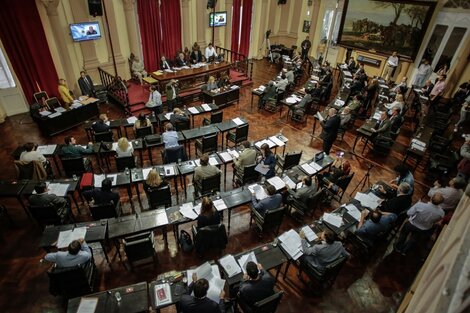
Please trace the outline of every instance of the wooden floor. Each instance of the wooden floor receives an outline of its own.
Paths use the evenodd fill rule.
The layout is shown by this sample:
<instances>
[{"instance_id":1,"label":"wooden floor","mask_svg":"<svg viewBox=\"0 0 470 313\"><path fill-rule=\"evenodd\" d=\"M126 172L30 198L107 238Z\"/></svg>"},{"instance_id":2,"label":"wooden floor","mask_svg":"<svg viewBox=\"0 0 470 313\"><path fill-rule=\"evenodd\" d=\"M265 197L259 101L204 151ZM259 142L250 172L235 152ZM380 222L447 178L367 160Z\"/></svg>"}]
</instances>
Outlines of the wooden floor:
<instances>
[{"instance_id":1,"label":"wooden floor","mask_svg":"<svg viewBox=\"0 0 470 313\"><path fill-rule=\"evenodd\" d=\"M422 262L418 255L401 256L384 248L384 252L366 262L353 257L343 269L331 290L320 297L314 296L298 278L296 269L291 267L286 279L280 278L277 286L285 291L285 296L277 312L361 312L365 313L394 312L404 293L410 285ZM37 247L41 232L14 200L2 200L10 213L13 223L4 218L0 220L1 233L0 266L0 312L64 312L60 297L56 298L48 294L48 279L45 272L48 267L39 263L40 258L46 253ZM240 116L246 118L250 124L249 140L257 140L282 130L289 140L286 151L303 151L303 159L310 158L321 149L322 142L318 137L320 129L312 136L313 118L309 118L305 126L286 121L285 112L283 117L263 111L257 112L256 103L250 108L251 88L241 90L241 102L224 110L224 120ZM98 291L154 279L159 274L173 269L182 270L204 262L193 254L187 254L178 249L173 236L169 235L169 245L165 246L161 233L157 233L157 246L159 262L156 266L142 266L131 273L117 257L112 258L110 267L105 261L102 250L98 247L94 248L98 271ZM42 144L61 143L66 135L74 135L79 143L86 143L86 133L81 126L51 138L43 137L27 113L6 119L5 123L0 125L1 140L0 161L3 165L0 175L0 180L12 180L15 176L11 153L18 145L31 141ZM366 149L365 155L355 155L350 153L355 138L353 133L345 135L343 142L336 142L333 151L345 151L345 156L351 163L356 174L343 200L347 202L350 193L363 177L369 165L374 165L370 172L370 182L393 179L393 166L401 162L411 134L409 122L388 156L384 157L374 155ZM248 229L249 219L248 208L237 209L232 216L232 226L226 253L237 253L273 239L267 235L260 241L255 231ZM279 69L265 61L255 61L253 81L255 86L270 80ZM415 201L424 196L431 182L425 180L426 174L422 164L415 173L416 184L414 197ZM108 113L111 119L125 116L121 110L112 104L101 105L100 111ZM301 225L290 217L286 217L281 228L281 232ZM122 191L125 212L130 212L130 204ZM84 207L82 216L76 212L78 220L89 220ZM231 173L228 173L227 188L231 188ZM363 146L361 141L355 151L361 151ZM114 257L116 251L110 250L109 255ZM137 197L132 199L138 208ZM170 307L164 312L174 312ZM184 200L180 192L180 203ZM196 123L202 123L199 116ZM363 121L356 121L356 127ZM317 218L322 212L316 212ZM150 163L145 159L145 165ZM184 228L189 229L189 223Z\"/></svg>"}]
</instances>

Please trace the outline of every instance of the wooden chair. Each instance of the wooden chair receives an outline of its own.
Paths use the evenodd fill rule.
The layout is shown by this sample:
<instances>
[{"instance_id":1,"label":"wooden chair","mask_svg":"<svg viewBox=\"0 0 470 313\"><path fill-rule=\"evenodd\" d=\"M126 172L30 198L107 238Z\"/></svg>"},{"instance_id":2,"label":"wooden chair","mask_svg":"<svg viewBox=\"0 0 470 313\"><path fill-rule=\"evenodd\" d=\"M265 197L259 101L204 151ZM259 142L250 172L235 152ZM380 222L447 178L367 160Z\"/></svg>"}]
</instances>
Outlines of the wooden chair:
<instances>
[{"instance_id":1,"label":"wooden chair","mask_svg":"<svg viewBox=\"0 0 470 313\"><path fill-rule=\"evenodd\" d=\"M55 296L59 295L67 299L69 299L83 296L94 292L96 279L96 266L92 258L86 265L78 265L73 267L59 268L55 266L47 272L49 279L49 292Z\"/></svg>"},{"instance_id":2,"label":"wooden chair","mask_svg":"<svg viewBox=\"0 0 470 313\"><path fill-rule=\"evenodd\" d=\"M336 278L342 267L347 260L347 256L341 257L327 265L323 270L321 270L308 261L308 257L304 256L300 258L300 263L298 275L300 278L303 272L305 272L310 280L311 287L314 280L319 285L318 291L322 292L326 289L332 286Z\"/></svg>"},{"instance_id":3,"label":"wooden chair","mask_svg":"<svg viewBox=\"0 0 470 313\"><path fill-rule=\"evenodd\" d=\"M288 170L295 166L297 166L299 163L303 152L302 151L298 153L295 152L291 153L287 153L284 157L282 156L276 156L276 166L278 166L281 170L281 174L283 174L285 170Z\"/></svg>"},{"instance_id":4,"label":"wooden chair","mask_svg":"<svg viewBox=\"0 0 470 313\"><path fill-rule=\"evenodd\" d=\"M110 202L109 203L101 204L91 204L89 207L90 213L94 221L98 220L112 218L116 218L120 216L121 214L121 206L119 201L116 205L114 203Z\"/></svg>"},{"instance_id":5,"label":"wooden chair","mask_svg":"<svg viewBox=\"0 0 470 313\"><path fill-rule=\"evenodd\" d=\"M203 137L202 139L198 139L195 141L195 145L196 155L201 155L207 153L213 153L217 151L218 149L218 135L219 134L215 133Z\"/></svg>"},{"instance_id":6,"label":"wooden chair","mask_svg":"<svg viewBox=\"0 0 470 313\"><path fill-rule=\"evenodd\" d=\"M203 121L203 126L210 125L210 124L214 124L222 122L223 118L223 111L215 111L217 112L212 112L211 115L210 119L204 118Z\"/></svg>"},{"instance_id":7,"label":"wooden chair","mask_svg":"<svg viewBox=\"0 0 470 313\"><path fill-rule=\"evenodd\" d=\"M133 269L135 262L140 261L146 259L152 258L154 266L157 261L157 255L155 249L155 241L154 237L153 232L147 232L145 233L126 237L123 239L124 249L131 269Z\"/></svg>"},{"instance_id":8,"label":"wooden chair","mask_svg":"<svg viewBox=\"0 0 470 313\"><path fill-rule=\"evenodd\" d=\"M248 139L249 124L245 124L245 125L238 126L235 131L236 132L231 132L229 131L226 136L226 145L228 148L228 143L229 141L233 142L235 146Z\"/></svg>"},{"instance_id":9,"label":"wooden chair","mask_svg":"<svg viewBox=\"0 0 470 313\"><path fill-rule=\"evenodd\" d=\"M200 182L194 181L194 183L195 195L199 195L200 197L213 194L218 191L220 191L221 177L221 173L217 173L216 175L202 179L202 181Z\"/></svg>"},{"instance_id":10,"label":"wooden chair","mask_svg":"<svg viewBox=\"0 0 470 313\"><path fill-rule=\"evenodd\" d=\"M251 182L255 182L258 181L260 173L257 171L255 169L257 165L255 162L254 164L246 166L244 168L242 172L235 169L234 168L233 177L233 181L238 180L239 180L242 185L244 185Z\"/></svg>"},{"instance_id":11,"label":"wooden chair","mask_svg":"<svg viewBox=\"0 0 470 313\"><path fill-rule=\"evenodd\" d=\"M284 292L282 290L276 292L272 295L264 299L257 302L251 307L249 307L241 302L237 303L239 307L243 313L275 313L280 302L282 298Z\"/></svg>"},{"instance_id":12,"label":"wooden chair","mask_svg":"<svg viewBox=\"0 0 470 313\"><path fill-rule=\"evenodd\" d=\"M203 227L198 229L195 225L192 226L192 230L194 241L194 247L196 252L200 257L205 252L209 250L223 250L227 246L228 240L225 225L223 224L216 225L212 225Z\"/></svg>"},{"instance_id":13,"label":"wooden chair","mask_svg":"<svg viewBox=\"0 0 470 313\"><path fill-rule=\"evenodd\" d=\"M256 226L259 230L259 236L261 239L263 232L267 229L273 229L276 236L278 235L280 226L283 220L284 215L286 211L286 206L282 206L274 210L267 211L264 215L260 214L257 210L252 207L251 209L250 222L250 229L253 221L254 221Z\"/></svg>"}]
</instances>

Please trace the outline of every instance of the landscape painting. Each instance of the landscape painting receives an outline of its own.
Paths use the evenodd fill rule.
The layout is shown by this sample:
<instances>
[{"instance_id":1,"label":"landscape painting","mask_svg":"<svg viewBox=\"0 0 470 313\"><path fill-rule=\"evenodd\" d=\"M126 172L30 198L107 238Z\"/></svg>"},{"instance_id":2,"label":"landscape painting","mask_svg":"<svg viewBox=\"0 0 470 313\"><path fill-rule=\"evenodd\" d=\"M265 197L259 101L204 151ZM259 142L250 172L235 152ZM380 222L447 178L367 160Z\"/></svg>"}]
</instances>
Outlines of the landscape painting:
<instances>
[{"instance_id":1,"label":"landscape painting","mask_svg":"<svg viewBox=\"0 0 470 313\"><path fill-rule=\"evenodd\" d=\"M426 1L402 1L398 0L392 1L370 0L346 0L342 20L339 37L338 41L340 45L366 51L372 50L389 55L395 50L402 57L414 59L420 47L426 29L435 7L435 3Z\"/></svg>"}]
</instances>

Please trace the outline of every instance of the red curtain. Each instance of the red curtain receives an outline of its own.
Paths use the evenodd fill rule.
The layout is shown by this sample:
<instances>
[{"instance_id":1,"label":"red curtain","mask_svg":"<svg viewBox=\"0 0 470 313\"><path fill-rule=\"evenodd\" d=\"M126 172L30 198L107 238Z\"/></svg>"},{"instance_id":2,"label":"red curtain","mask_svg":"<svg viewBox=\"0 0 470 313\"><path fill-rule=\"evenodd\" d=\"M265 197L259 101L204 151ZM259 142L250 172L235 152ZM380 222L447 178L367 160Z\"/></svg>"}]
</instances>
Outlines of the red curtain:
<instances>
[{"instance_id":1,"label":"red curtain","mask_svg":"<svg viewBox=\"0 0 470 313\"><path fill-rule=\"evenodd\" d=\"M252 12L253 0L243 0L243 7L242 18L241 33L240 40L239 53L244 55L248 57L249 51L250 42L251 26Z\"/></svg>"},{"instance_id":2,"label":"red curtain","mask_svg":"<svg viewBox=\"0 0 470 313\"><path fill-rule=\"evenodd\" d=\"M161 8L160 6L161 14L162 44L162 52L166 57L170 59L174 59L177 51L182 51L182 40L181 23L180 0L160 0Z\"/></svg>"},{"instance_id":3,"label":"red curtain","mask_svg":"<svg viewBox=\"0 0 470 313\"><path fill-rule=\"evenodd\" d=\"M240 26L240 16L241 6L242 0L235 0L233 1L232 18L232 29L231 46L231 50L237 52L238 52L239 48L239 44Z\"/></svg>"},{"instance_id":4,"label":"red curtain","mask_svg":"<svg viewBox=\"0 0 470 313\"><path fill-rule=\"evenodd\" d=\"M38 87L47 92L49 96L57 95L58 77L50 52L40 17L37 9L35 0L26 0L22 1L14 0L3 0L0 12L0 37L4 46L9 59L18 78L24 93L27 99L32 99L33 94L38 91Z\"/></svg>"},{"instance_id":5,"label":"red curtain","mask_svg":"<svg viewBox=\"0 0 470 313\"><path fill-rule=\"evenodd\" d=\"M138 0L138 10L139 22L142 45L144 63L146 68L150 73L158 69L161 56L161 34L159 24L160 26L160 12L158 2L157 0Z\"/></svg>"}]
</instances>

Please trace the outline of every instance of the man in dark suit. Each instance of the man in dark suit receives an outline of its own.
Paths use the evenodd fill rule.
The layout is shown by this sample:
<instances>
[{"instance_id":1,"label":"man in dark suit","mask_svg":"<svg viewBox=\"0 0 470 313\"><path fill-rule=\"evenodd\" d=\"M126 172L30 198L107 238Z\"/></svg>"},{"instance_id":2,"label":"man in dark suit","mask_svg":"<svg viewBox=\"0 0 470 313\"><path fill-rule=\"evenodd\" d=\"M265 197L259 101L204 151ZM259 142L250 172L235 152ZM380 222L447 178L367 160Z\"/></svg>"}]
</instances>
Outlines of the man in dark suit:
<instances>
[{"instance_id":1,"label":"man in dark suit","mask_svg":"<svg viewBox=\"0 0 470 313\"><path fill-rule=\"evenodd\" d=\"M225 294L224 290L221 291L219 304L217 303L207 297L207 292L209 288L209 284L207 280L203 278L198 280L195 272L192 277L192 283L188 287L187 294L182 295L179 302L179 306L180 312L185 313L225 313L225 307L224 298ZM190 295L194 292L194 296Z\"/></svg>"},{"instance_id":2,"label":"man in dark suit","mask_svg":"<svg viewBox=\"0 0 470 313\"><path fill-rule=\"evenodd\" d=\"M165 69L171 70L171 67L169 63L163 55L161 58L160 66L160 70L167 70Z\"/></svg>"},{"instance_id":3,"label":"man in dark suit","mask_svg":"<svg viewBox=\"0 0 470 313\"><path fill-rule=\"evenodd\" d=\"M263 215L268 211L274 210L280 207L282 202L282 198L281 194L276 194L276 190L274 186L270 185L266 188L266 189L268 197L265 198L259 201L257 200L255 196L255 192L252 193L252 202L254 209L258 211L259 213Z\"/></svg>"},{"instance_id":4,"label":"man in dark suit","mask_svg":"<svg viewBox=\"0 0 470 313\"><path fill-rule=\"evenodd\" d=\"M198 46L197 49L193 47L193 51L191 52L190 57L192 63L195 64L202 62L203 60L201 51L200 51Z\"/></svg>"},{"instance_id":5,"label":"man in dark suit","mask_svg":"<svg viewBox=\"0 0 470 313\"><path fill-rule=\"evenodd\" d=\"M398 187L396 196L386 201L381 204L381 210L384 212L390 212L395 214L398 216L403 212L407 210L411 207L412 201L412 196L410 193L411 186L406 182L402 182ZM384 186L379 186L379 191L383 194L387 193L383 187Z\"/></svg>"},{"instance_id":6,"label":"man in dark suit","mask_svg":"<svg viewBox=\"0 0 470 313\"><path fill-rule=\"evenodd\" d=\"M337 110L331 107L328 112L328 117L324 120L320 122L323 129L320 136L323 141L323 150L326 155L329 155L331 147L336 139L338 131L340 127L341 122L341 118L336 114Z\"/></svg>"},{"instance_id":7,"label":"man in dark suit","mask_svg":"<svg viewBox=\"0 0 470 313\"><path fill-rule=\"evenodd\" d=\"M110 130L110 126L108 124L108 119L107 115L103 113L99 115L99 120L96 122L92 124L92 128L95 133L101 133L106 132Z\"/></svg>"},{"instance_id":8,"label":"man in dark suit","mask_svg":"<svg viewBox=\"0 0 470 313\"><path fill-rule=\"evenodd\" d=\"M274 288L275 282L273 277L263 270L261 264L256 264L251 261L246 264L246 274L243 282L241 282L238 296L240 300L240 305L244 308L243 312L249 312L251 307L257 302L262 300L274 294ZM244 309L248 305L248 310Z\"/></svg>"},{"instance_id":9,"label":"man in dark suit","mask_svg":"<svg viewBox=\"0 0 470 313\"><path fill-rule=\"evenodd\" d=\"M95 91L93 82L90 76L86 74L85 70L80 72L80 77L78 80L78 84L80 88L82 95L87 96L95 96Z\"/></svg>"},{"instance_id":10,"label":"man in dark suit","mask_svg":"<svg viewBox=\"0 0 470 313\"><path fill-rule=\"evenodd\" d=\"M276 98L277 93L276 91L276 87L273 81L269 81L268 85L264 91L263 95L261 96L258 104L258 108L264 108L265 105L267 101L271 98Z\"/></svg>"},{"instance_id":11,"label":"man in dark suit","mask_svg":"<svg viewBox=\"0 0 470 313\"><path fill-rule=\"evenodd\" d=\"M308 199L312 196L317 192L317 184L315 184L310 176L305 176L302 178L302 182L303 186L295 190L289 189L288 190L289 195L288 196L288 201L294 199L304 204L305 205L307 205Z\"/></svg>"},{"instance_id":12,"label":"man in dark suit","mask_svg":"<svg viewBox=\"0 0 470 313\"><path fill-rule=\"evenodd\" d=\"M312 45L310 39L309 41L309 36L306 36L306 38L301 44L301 58L304 59L308 57L308 53Z\"/></svg>"},{"instance_id":13,"label":"man in dark suit","mask_svg":"<svg viewBox=\"0 0 470 313\"><path fill-rule=\"evenodd\" d=\"M185 59L185 57L183 53L179 53L178 57L176 59L176 63L178 67L182 67L187 65Z\"/></svg>"},{"instance_id":14,"label":"man in dark suit","mask_svg":"<svg viewBox=\"0 0 470 313\"><path fill-rule=\"evenodd\" d=\"M57 215L60 216L61 220L64 221L70 213L70 207L66 199L58 196L54 194L49 194L47 186L45 182L40 182L35 185L34 189L36 193L31 195L28 200L30 205L36 207L43 207L53 205L57 211Z\"/></svg>"},{"instance_id":15,"label":"man in dark suit","mask_svg":"<svg viewBox=\"0 0 470 313\"><path fill-rule=\"evenodd\" d=\"M371 131L377 135L376 139L377 138L381 137L390 138L390 134L391 124L390 120L389 120L386 112L382 112L380 120L377 123L376 128L373 128Z\"/></svg>"},{"instance_id":16,"label":"man in dark suit","mask_svg":"<svg viewBox=\"0 0 470 313\"><path fill-rule=\"evenodd\" d=\"M88 201L93 200L95 204L99 205L103 204L107 204L111 202L116 205L118 204L120 198L118 193L111 191L112 183L111 179L107 178L102 181L101 189L96 188L91 190L85 191L83 194Z\"/></svg>"}]
</instances>

